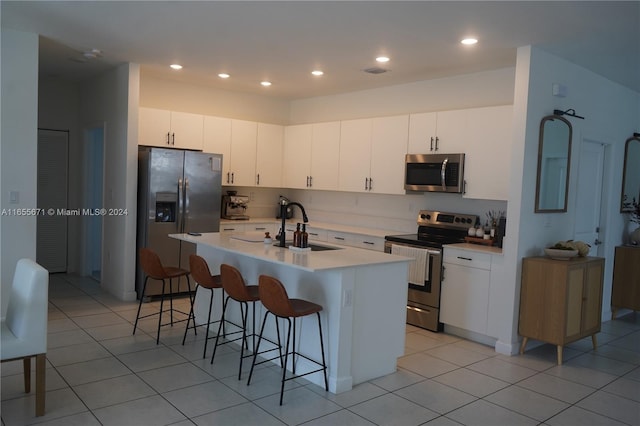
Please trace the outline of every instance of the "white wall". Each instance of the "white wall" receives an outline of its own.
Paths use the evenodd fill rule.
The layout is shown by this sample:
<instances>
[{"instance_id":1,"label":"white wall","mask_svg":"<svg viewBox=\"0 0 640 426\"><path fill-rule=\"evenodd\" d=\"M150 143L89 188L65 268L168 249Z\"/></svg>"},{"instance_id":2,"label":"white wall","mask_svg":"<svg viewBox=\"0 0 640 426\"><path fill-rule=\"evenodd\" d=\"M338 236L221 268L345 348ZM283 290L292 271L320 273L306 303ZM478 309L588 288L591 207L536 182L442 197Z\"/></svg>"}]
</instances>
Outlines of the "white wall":
<instances>
[{"instance_id":1,"label":"white wall","mask_svg":"<svg viewBox=\"0 0 640 426\"><path fill-rule=\"evenodd\" d=\"M504 268L501 279L501 287L496 289L491 301L501 308L503 315L493 316L493 324L499 331L499 343L506 349L517 349L517 319L519 303L520 269L522 257L542 254L542 249L558 241L573 238L576 215L580 214L575 207L579 152L584 139L601 142L607 146L603 195L602 239L604 243L599 250L599 255L605 257L603 318L610 318L610 298L614 248L621 243L626 219L619 212L621 178L624 142L639 125L638 101L640 94L610 81L590 71L536 48L524 47L518 50L514 104L514 141L523 140L523 144L515 144L512 154L513 169L521 172L512 174L510 193ZM573 127L572 154L568 208L567 213L535 214L534 209L539 121L555 109L565 110L572 107L584 120L569 118ZM562 83L568 87L568 96L564 98L552 96L552 83Z\"/></svg>"},{"instance_id":2,"label":"white wall","mask_svg":"<svg viewBox=\"0 0 640 426\"><path fill-rule=\"evenodd\" d=\"M105 149L104 190L104 209L126 209L128 214L123 216L105 216L103 223L103 246L102 287L121 300L135 300L135 272L137 173L137 141L139 86L139 66L135 64L124 64L83 85L81 93L81 126L89 126L99 122L105 122L104 144Z\"/></svg>"},{"instance_id":3,"label":"white wall","mask_svg":"<svg viewBox=\"0 0 640 426\"><path fill-rule=\"evenodd\" d=\"M236 92L232 92L155 77L142 72L140 82L140 106L187 112L215 116L225 117L283 125L288 123L289 113L289 101Z\"/></svg>"},{"instance_id":4,"label":"white wall","mask_svg":"<svg viewBox=\"0 0 640 426\"><path fill-rule=\"evenodd\" d=\"M515 68L511 67L497 70L417 82L331 96L319 97L292 101L289 124L297 124L404 114L500 105L509 105L513 103Z\"/></svg>"},{"instance_id":5,"label":"white wall","mask_svg":"<svg viewBox=\"0 0 640 426\"><path fill-rule=\"evenodd\" d=\"M69 149L68 202L67 206L71 209L84 207L81 200L82 188L82 134L79 124L79 113L80 93L78 85L59 78L41 77L39 81L38 96L38 128L69 131ZM68 224L67 271L72 273L80 271L80 237L82 216L68 216Z\"/></svg>"},{"instance_id":6,"label":"white wall","mask_svg":"<svg viewBox=\"0 0 640 426\"><path fill-rule=\"evenodd\" d=\"M0 204L2 209L29 208L36 208L37 178L37 116L38 94L38 35L29 33L25 33L2 29L1 34L1 102L0 159L1 163ZM1 239L0 257L1 269L1 317L5 316L16 263L21 258L30 258L34 260L36 255L36 216L13 216L1 215L0 219ZM19 192L19 203L9 204L9 191Z\"/></svg>"}]
</instances>

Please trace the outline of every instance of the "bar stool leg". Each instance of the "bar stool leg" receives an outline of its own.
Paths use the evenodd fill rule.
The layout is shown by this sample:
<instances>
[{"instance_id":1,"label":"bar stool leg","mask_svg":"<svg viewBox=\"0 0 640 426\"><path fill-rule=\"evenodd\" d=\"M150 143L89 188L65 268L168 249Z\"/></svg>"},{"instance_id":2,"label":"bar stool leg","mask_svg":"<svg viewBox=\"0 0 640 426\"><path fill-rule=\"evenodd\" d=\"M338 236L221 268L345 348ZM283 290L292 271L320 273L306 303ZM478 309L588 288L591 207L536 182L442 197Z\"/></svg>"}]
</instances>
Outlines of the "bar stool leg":
<instances>
[{"instance_id":1,"label":"bar stool leg","mask_svg":"<svg viewBox=\"0 0 640 426\"><path fill-rule=\"evenodd\" d=\"M159 341L160 330L162 323L162 318L163 308L165 289L165 281L163 278L162 283L162 289L161 300L159 316L157 332L157 337L156 342L158 345Z\"/></svg>"},{"instance_id":2,"label":"bar stool leg","mask_svg":"<svg viewBox=\"0 0 640 426\"><path fill-rule=\"evenodd\" d=\"M215 343L213 352L210 364L213 364L218 345L220 334L225 320L225 316L226 310L230 296L227 296L223 304L223 309L222 314L219 325Z\"/></svg>"},{"instance_id":3,"label":"bar stool leg","mask_svg":"<svg viewBox=\"0 0 640 426\"><path fill-rule=\"evenodd\" d=\"M140 296L140 300L138 309L135 323L134 324L134 329L132 334L135 335L136 330L139 317L140 316L141 308L146 289L147 282L149 277L147 276L146 276L144 281L142 293Z\"/></svg>"},{"instance_id":4,"label":"bar stool leg","mask_svg":"<svg viewBox=\"0 0 640 426\"><path fill-rule=\"evenodd\" d=\"M316 312L317 317L318 321L318 326L320 337L321 350L322 360L323 370L325 385L325 390L328 391L328 387L327 370L324 350L323 339L321 323L320 314L319 312Z\"/></svg>"},{"instance_id":5,"label":"bar stool leg","mask_svg":"<svg viewBox=\"0 0 640 426\"><path fill-rule=\"evenodd\" d=\"M262 338L262 336L265 326L267 318L267 315L271 312L267 311L264 316L261 328L258 339L258 342L254 354L250 371L247 383L247 385L250 385L251 380L259 349Z\"/></svg>"},{"instance_id":6,"label":"bar stool leg","mask_svg":"<svg viewBox=\"0 0 640 426\"><path fill-rule=\"evenodd\" d=\"M241 348L240 361L238 373L238 380L242 379L241 378L242 367L244 356L245 346L248 351L247 335L246 332L247 326L248 306L247 302L240 302L241 309L242 323L243 327L242 334Z\"/></svg>"},{"instance_id":7,"label":"bar stool leg","mask_svg":"<svg viewBox=\"0 0 640 426\"><path fill-rule=\"evenodd\" d=\"M184 345L186 340L187 333L189 328L189 324L193 315L193 320L194 328L195 330L195 318L193 312L193 304L192 304L190 309L184 334L183 337L182 345ZM196 283L196 292L198 287L198 286Z\"/></svg>"},{"instance_id":8,"label":"bar stool leg","mask_svg":"<svg viewBox=\"0 0 640 426\"><path fill-rule=\"evenodd\" d=\"M173 293L172 280L170 277L169 281L170 287L170 291L169 295L170 299L170 316L171 320L170 322L172 327L173 325Z\"/></svg>"},{"instance_id":9,"label":"bar stool leg","mask_svg":"<svg viewBox=\"0 0 640 426\"><path fill-rule=\"evenodd\" d=\"M285 351L284 368L283 368L281 384L280 397L279 405L282 405L283 400L283 396L287 367L286 369L288 359L290 339L291 335L291 319L286 318L288 323L287 335ZM293 351L293 357L294 361L293 364L295 369L295 345L294 343ZM294 328L295 326L295 318L294 320ZM295 343L295 333L294 335L294 341ZM277 316L276 319L277 321Z\"/></svg>"},{"instance_id":10,"label":"bar stool leg","mask_svg":"<svg viewBox=\"0 0 640 426\"><path fill-rule=\"evenodd\" d=\"M208 342L209 326L211 321L211 317L214 298L214 290L210 289L211 293L210 297L210 301L207 320L204 349L203 354L203 360L206 356L206 353ZM195 316L194 318L194 327L195 325Z\"/></svg>"}]
</instances>

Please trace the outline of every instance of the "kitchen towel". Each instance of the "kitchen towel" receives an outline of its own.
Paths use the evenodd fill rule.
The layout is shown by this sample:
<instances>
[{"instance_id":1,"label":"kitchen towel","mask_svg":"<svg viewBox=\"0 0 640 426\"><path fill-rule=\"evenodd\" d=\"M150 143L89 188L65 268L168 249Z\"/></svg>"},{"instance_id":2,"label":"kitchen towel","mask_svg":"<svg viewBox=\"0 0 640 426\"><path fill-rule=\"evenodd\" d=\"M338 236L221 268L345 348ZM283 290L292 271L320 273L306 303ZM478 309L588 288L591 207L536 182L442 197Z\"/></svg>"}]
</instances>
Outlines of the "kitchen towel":
<instances>
[{"instance_id":1,"label":"kitchen towel","mask_svg":"<svg viewBox=\"0 0 640 426\"><path fill-rule=\"evenodd\" d=\"M429 267L428 260L428 250L424 249L392 244L392 254L413 258L415 260L409 263L408 282L415 285L424 286L425 284L425 280L429 273L428 268Z\"/></svg>"}]
</instances>

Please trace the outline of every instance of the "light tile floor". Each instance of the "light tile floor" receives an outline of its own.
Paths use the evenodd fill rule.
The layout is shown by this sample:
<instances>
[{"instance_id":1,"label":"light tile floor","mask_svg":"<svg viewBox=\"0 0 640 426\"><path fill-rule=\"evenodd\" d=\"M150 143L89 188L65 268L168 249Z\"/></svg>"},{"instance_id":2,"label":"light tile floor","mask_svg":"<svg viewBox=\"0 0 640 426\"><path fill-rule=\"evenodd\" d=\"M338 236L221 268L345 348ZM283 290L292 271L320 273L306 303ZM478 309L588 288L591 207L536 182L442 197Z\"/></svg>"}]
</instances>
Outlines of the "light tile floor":
<instances>
[{"instance_id":1,"label":"light tile floor","mask_svg":"<svg viewBox=\"0 0 640 426\"><path fill-rule=\"evenodd\" d=\"M279 369L275 366L264 366L256 371L251 386L237 380L238 352L230 345L219 347L214 364L202 359L203 333L181 345L184 323L162 330L160 345L155 344L155 319L142 321L136 335L131 334L138 304L119 301L102 291L93 280L67 275L51 275L50 290L46 416L34 418L35 396L23 394L20 362L2 364L1 425L11 426L37 423L51 425L284 425L492 425L640 425L640 315L632 313L617 320L603 323L597 352L592 350L590 337L565 347L565 364L555 365L555 346L543 345L527 351L522 357L496 354L492 348L444 334L407 326L406 352L396 373L358 385L352 391L336 395L326 393L322 388L303 380L288 382L283 406L279 406ZM156 303L144 304L144 311L150 311Z\"/></svg>"}]
</instances>

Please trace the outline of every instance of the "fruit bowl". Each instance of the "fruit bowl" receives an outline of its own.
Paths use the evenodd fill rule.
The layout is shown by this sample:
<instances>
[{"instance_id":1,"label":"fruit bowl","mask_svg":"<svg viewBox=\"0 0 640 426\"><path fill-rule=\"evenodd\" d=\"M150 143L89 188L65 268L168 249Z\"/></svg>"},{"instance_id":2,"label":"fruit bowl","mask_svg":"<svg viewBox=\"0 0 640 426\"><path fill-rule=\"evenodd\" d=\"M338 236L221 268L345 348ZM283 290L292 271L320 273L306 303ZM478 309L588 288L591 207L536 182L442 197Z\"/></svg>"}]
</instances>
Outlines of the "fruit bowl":
<instances>
[{"instance_id":1,"label":"fruit bowl","mask_svg":"<svg viewBox=\"0 0 640 426\"><path fill-rule=\"evenodd\" d=\"M578 250L572 249L565 249L545 248L544 250L546 255L553 259L558 260L568 260L578 255Z\"/></svg>"}]
</instances>

